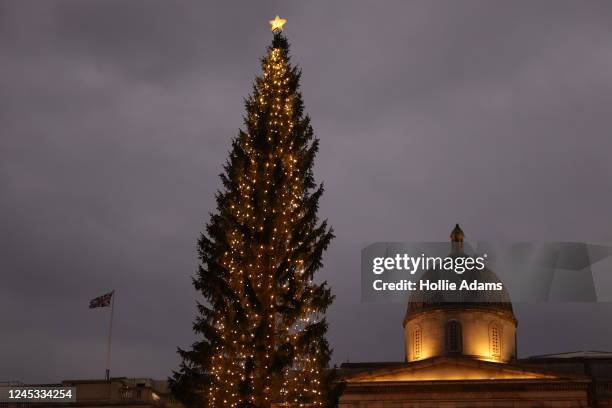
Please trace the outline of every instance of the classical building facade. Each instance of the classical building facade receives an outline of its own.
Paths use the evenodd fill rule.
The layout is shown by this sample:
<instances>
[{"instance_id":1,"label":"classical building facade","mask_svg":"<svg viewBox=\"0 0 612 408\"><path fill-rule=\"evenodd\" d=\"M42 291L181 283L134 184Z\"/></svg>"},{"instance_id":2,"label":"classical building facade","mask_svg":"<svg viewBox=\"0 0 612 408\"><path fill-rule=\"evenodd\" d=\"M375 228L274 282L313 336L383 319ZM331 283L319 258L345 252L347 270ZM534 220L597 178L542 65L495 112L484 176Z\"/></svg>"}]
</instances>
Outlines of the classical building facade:
<instances>
[{"instance_id":1,"label":"classical building facade","mask_svg":"<svg viewBox=\"0 0 612 408\"><path fill-rule=\"evenodd\" d=\"M464 293L415 292L410 299L403 324L405 361L394 363L344 363L339 370L346 386L340 400L340 408L439 408L470 407L612 407L612 353L600 352L586 352L539 356L517 360L516 341L517 322L509 295L505 290ZM458 225L451 233L450 256L463 254L464 233ZM481 271L466 272L460 279L476 279L483 282L500 282L494 272L486 268ZM440 271L425 272L422 279L438 280Z\"/></svg>"}]
</instances>

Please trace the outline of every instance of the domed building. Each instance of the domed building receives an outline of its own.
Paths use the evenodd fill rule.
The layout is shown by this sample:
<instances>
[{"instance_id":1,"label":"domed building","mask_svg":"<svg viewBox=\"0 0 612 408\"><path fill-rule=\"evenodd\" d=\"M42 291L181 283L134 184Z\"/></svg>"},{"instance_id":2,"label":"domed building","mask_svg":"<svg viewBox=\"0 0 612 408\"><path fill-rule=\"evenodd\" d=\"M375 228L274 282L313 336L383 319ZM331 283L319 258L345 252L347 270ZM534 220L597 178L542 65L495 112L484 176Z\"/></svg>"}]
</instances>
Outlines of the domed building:
<instances>
[{"instance_id":1,"label":"domed building","mask_svg":"<svg viewBox=\"0 0 612 408\"><path fill-rule=\"evenodd\" d=\"M405 318L403 323L405 338L405 350L406 360L410 362L440 356L454 356L461 355L480 360L504 362L510 362L516 359L516 332L517 322L509 295L505 289L498 291L418 291L413 293L408 304ZM428 270L421 279L435 282L442 279L454 281L458 284L463 280L486 282L499 282L498 277L488 267L480 271L473 269L460 274L450 274L446 271ZM463 249L464 233L457 224L451 234L451 256L466 256Z\"/></svg>"},{"instance_id":2,"label":"domed building","mask_svg":"<svg viewBox=\"0 0 612 408\"><path fill-rule=\"evenodd\" d=\"M516 345L517 321L509 294L504 289L492 291L457 291L425 290L411 292L403 322L405 361L393 362L343 363L338 371L345 386L338 405L342 408L375 408L532 407L612 407L612 352L579 352L545 355L519 359ZM457 284L462 280L495 283L501 282L494 271L485 267L481 270L474 269L458 274L432 269L426 271L420 279L435 282L443 279ZM457 224L450 234L449 257L464 257L464 232Z\"/></svg>"}]
</instances>

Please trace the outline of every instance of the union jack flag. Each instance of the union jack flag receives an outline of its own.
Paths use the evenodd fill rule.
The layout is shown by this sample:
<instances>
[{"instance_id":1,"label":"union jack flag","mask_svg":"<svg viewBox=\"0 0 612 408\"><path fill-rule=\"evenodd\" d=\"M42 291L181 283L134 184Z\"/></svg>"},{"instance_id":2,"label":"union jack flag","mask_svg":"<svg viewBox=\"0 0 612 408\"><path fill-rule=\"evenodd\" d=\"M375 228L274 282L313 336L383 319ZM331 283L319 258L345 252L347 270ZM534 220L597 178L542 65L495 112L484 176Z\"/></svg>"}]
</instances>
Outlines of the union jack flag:
<instances>
[{"instance_id":1,"label":"union jack flag","mask_svg":"<svg viewBox=\"0 0 612 408\"><path fill-rule=\"evenodd\" d=\"M95 308L102 307L106 307L110 306L113 294L114 294L114 290L101 296L97 297L90 301L89 306L90 309Z\"/></svg>"}]
</instances>

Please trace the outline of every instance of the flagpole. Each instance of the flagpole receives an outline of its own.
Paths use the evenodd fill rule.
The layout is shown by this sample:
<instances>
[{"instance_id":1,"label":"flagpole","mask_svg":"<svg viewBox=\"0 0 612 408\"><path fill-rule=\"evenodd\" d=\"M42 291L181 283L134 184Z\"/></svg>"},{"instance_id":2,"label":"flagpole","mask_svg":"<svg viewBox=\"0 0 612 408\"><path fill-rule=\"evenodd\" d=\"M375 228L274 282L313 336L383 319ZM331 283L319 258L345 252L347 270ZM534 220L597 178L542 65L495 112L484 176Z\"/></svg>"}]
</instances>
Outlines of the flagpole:
<instances>
[{"instance_id":1,"label":"flagpole","mask_svg":"<svg viewBox=\"0 0 612 408\"><path fill-rule=\"evenodd\" d=\"M106 362L106 366L105 379L110 381L110 373L111 351L112 328L114 311L115 289L112 293L111 306L110 319L108 335L107 356Z\"/></svg>"}]
</instances>

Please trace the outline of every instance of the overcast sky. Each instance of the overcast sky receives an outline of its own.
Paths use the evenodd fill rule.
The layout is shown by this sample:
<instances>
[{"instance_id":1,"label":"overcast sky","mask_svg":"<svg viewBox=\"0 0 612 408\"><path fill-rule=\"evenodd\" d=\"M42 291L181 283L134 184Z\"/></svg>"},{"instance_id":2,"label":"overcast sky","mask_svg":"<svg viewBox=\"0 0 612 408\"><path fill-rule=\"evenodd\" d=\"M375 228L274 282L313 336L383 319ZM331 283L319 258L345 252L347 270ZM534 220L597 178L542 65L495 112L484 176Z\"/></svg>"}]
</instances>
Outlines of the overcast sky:
<instances>
[{"instance_id":1,"label":"overcast sky","mask_svg":"<svg viewBox=\"0 0 612 408\"><path fill-rule=\"evenodd\" d=\"M326 185L319 215L328 218L336 234L319 277L330 281L337 298L328 315L335 362L397 360L403 359L402 304L361 304L359 270L360 248L372 241L445 240L458 221L469 239L612 241L612 4L608 1L467 1L335 2L69 1L17 1L0 2L0 304L0 381L48 382L71 378L100 378L104 373L108 309L87 310L88 300L116 288L112 376L166 377L179 363L174 348L191 344L196 295L190 280L197 266L195 243L212 207L221 167L244 116L243 103L271 38L268 21L277 13L289 20L284 29L291 42L293 61L303 68L302 93L321 144L315 176ZM563 351L612 349L612 304L516 305L520 356Z\"/></svg>"}]
</instances>

